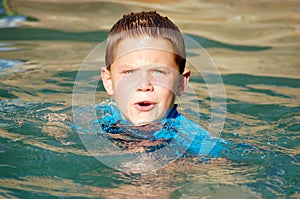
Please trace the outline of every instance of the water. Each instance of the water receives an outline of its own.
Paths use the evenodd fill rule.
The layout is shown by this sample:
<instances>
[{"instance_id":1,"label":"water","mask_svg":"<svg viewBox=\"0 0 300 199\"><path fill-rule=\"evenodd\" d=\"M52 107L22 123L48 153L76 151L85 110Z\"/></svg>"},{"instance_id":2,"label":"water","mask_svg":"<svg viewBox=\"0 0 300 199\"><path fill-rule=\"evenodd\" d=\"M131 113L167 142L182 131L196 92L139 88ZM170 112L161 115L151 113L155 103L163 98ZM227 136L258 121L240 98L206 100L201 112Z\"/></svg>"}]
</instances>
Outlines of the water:
<instances>
[{"instance_id":1,"label":"water","mask_svg":"<svg viewBox=\"0 0 300 199\"><path fill-rule=\"evenodd\" d=\"M64 3L49 0L43 1L28 1L11 0L10 4L12 12L10 18L2 18L0 33L0 110L0 177L0 198L203 198L299 198L299 170L300 94L299 90L300 76L298 52L299 48L299 3L295 1L253 1L249 2L223 1L204 2L198 1L189 2L183 1L160 4L156 1L148 2L125 2L71 1ZM86 149L76 132L72 130L68 124L72 123L72 92L76 73L85 57L97 44L105 39L108 29L123 13L143 9L155 9L174 20L184 32L192 36L204 46L219 67L225 85L227 98L227 115L221 137L239 143L246 143L265 151L248 155L240 159L220 158L207 163L200 164L194 159L178 161L157 172L146 175L120 172L106 166L93 157ZM201 122L204 127L209 126L210 110L210 100L204 80L195 77L190 80L198 90ZM97 94L99 100L106 96L100 83ZM26 16L27 20L20 24L14 23L25 19L19 16ZM196 104L194 99L186 98L189 103ZM14 13L20 14L14 19Z\"/></svg>"}]
</instances>

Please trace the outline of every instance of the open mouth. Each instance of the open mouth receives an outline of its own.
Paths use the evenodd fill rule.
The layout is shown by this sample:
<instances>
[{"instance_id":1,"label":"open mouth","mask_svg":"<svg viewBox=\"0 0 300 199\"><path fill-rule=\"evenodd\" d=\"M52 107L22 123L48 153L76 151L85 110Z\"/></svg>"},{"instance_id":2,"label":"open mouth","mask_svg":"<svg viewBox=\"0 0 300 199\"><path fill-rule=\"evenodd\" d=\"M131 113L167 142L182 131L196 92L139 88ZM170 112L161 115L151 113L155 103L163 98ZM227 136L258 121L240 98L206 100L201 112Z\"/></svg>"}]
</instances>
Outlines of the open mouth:
<instances>
[{"instance_id":1,"label":"open mouth","mask_svg":"<svg viewBox=\"0 0 300 199\"><path fill-rule=\"evenodd\" d=\"M140 101L142 102L138 102L134 104L136 109L140 111L148 111L152 110L155 106L155 103L150 101Z\"/></svg>"}]
</instances>

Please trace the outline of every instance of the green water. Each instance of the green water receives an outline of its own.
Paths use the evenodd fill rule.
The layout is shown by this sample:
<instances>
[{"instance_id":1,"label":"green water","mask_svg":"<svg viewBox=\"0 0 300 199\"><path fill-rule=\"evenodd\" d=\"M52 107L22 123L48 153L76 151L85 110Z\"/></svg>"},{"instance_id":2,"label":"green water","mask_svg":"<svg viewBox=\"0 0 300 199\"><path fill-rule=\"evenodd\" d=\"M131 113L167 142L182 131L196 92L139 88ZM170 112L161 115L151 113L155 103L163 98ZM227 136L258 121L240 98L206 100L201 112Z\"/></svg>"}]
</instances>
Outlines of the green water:
<instances>
[{"instance_id":1,"label":"green water","mask_svg":"<svg viewBox=\"0 0 300 199\"><path fill-rule=\"evenodd\" d=\"M293 34L281 32L297 25L292 7L298 7L292 3L264 5L266 10L263 21L255 3L251 4L246 12L262 21L250 24L247 37L243 34L233 39L223 31L214 32L213 26L223 24L220 30L229 30L232 26L229 13L244 12L246 7L219 3L204 4L195 2L190 8L174 3L157 6L161 12L174 17L180 27L206 48L219 67L226 88L227 114L221 137L239 143L245 143L260 148L263 152L255 153L237 160L217 159L209 164L200 164L195 160L181 160L150 174L136 174L117 171L101 163L88 152L76 132L72 130L72 91L77 72L83 60L95 46L106 38L107 28L97 29L101 20L108 26L118 17L114 12L123 13L129 10L150 9L159 4L138 3L134 5L129 3L46 3L37 2L30 4L23 1L11 1L11 7L17 13L30 18L20 27L1 27L0 35L0 111L0 198L299 198L300 174L299 136L300 128L300 86L299 61L295 54L300 46L297 39L293 42ZM201 124L205 127L209 126L210 114L210 99L205 82L195 75L190 81L199 93L199 100L187 98L188 102L195 105L199 102ZM262 36L253 41L249 35L266 35L270 29L258 30L255 23L261 23L270 28L278 27L280 35L271 41ZM229 22L219 22L214 19L227 16L223 13L210 15L215 10L219 10L223 6L228 15ZM100 82L96 96L98 102L107 97ZM208 8L211 12L200 14L190 18L185 15L191 8L196 13ZM196 35L198 22L211 31L211 37L202 29ZM183 6L178 18L173 15L172 9L176 10L179 6ZM282 16L274 19L271 17L282 6ZM83 20L78 19L90 19L92 26ZM77 14L71 13L68 9L75 10ZM236 27L237 31L243 32L242 28ZM96 76L91 82L97 82Z\"/></svg>"}]
</instances>

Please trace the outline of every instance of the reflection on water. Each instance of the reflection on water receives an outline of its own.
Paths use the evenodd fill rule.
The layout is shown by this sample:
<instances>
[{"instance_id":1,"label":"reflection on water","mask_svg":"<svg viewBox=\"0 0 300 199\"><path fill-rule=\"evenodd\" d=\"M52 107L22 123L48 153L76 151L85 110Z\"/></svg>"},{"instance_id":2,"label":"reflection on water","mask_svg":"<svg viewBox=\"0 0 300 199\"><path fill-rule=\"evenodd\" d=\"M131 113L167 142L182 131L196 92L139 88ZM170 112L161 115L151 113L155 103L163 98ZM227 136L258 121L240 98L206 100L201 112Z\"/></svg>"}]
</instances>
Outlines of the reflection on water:
<instances>
[{"instance_id":1,"label":"reflection on water","mask_svg":"<svg viewBox=\"0 0 300 199\"><path fill-rule=\"evenodd\" d=\"M60 3L54 0L33 1L11 0L9 5L13 11L11 16L26 16L27 20L18 27L4 27L0 29L0 187L1 197L15 198L60 197L99 198L265 198L299 198L299 170L300 94L299 89L300 77L298 53L299 49L299 4L295 1L254 1L248 2L226 1L177 1L158 4L159 1L117 1L109 2L97 0L91 1L67 1ZM84 59L93 48L106 37L107 30L123 13L142 9L155 9L174 20L184 32L189 34L206 48L220 69L226 89L227 99L227 115L222 137L240 143L247 143L262 149L264 152L233 161L225 158L220 158L207 163L201 163L196 159L180 160L155 173L146 175L122 173L105 166L90 155L81 142L78 135L71 128L72 90L77 71ZM199 103L201 124L208 127L210 117L210 98L205 83L201 77L193 76L191 82L199 96L197 100L187 95L186 101L192 104ZM100 83L96 94L98 102L107 97ZM97 82L97 76L90 81Z\"/></svg>"}]
</instances>

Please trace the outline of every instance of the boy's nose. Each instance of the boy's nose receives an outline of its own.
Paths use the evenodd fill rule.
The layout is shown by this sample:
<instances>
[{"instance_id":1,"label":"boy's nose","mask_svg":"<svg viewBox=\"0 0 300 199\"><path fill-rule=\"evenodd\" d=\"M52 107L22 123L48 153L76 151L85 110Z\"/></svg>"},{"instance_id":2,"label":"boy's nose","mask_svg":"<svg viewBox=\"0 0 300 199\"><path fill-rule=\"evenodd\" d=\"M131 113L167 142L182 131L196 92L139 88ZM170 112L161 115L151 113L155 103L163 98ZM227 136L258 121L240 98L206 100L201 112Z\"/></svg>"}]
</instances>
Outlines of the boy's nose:
<instances>
[{"instance_id":1,"label":"boy's nose","mask_svg":"<svg viewBox=\"0 0 300 199\"><path fill-rule=\"evenodd\" d=\"M137 91L148 92L152 92L154 89L153 84L149 82L145 83L144 83L140 85L137 87Z\"/></svg>"},{"instance_id":2,"label":"boy's nose","mask_svg":"<svg viewBox=\"0 0 300 199\"><path fill-rule=\"evenodd\" d=\"M139 80L136 82L137 84L136 90L138 91L147 92L152 92L154 89L154 87L151 81L151 76L147 70L146 71L142 71L139 77Z\"/></svg>"}]
</instances>

